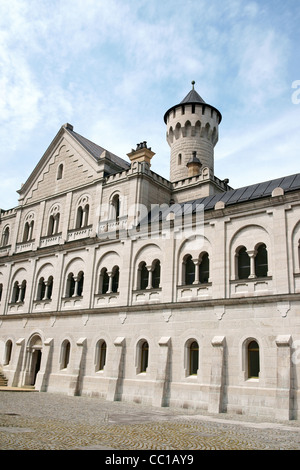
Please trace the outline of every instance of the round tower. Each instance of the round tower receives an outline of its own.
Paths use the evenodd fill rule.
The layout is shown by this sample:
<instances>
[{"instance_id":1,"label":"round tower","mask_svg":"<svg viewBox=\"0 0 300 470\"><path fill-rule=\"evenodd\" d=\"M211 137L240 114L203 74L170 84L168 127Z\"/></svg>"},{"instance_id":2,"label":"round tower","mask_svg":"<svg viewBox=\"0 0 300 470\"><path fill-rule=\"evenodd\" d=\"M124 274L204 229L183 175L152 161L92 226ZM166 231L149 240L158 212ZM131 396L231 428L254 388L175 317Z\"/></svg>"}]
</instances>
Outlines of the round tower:
<instances>
[{"instance_id":1,"label":"round tower","mask_svg":"<svg viewBox=\"0 0 300 470\"><path fill-rule=\"evenodd\" d=\"M192 89L184 99L178 104L170 108L164 115L164 120L167 126L167 141L171 149L170 176L170 181L173 182L195 175L195 171L201 172L201 168L208 167L214 174L214 147L218 140L218 126L222 118L221 113L214 107L206 103L196 91L194 87L195 82L193 80L192 85ZM196 162L196 165L191 165L191 163Z\"/></svg>"}]
</instances>

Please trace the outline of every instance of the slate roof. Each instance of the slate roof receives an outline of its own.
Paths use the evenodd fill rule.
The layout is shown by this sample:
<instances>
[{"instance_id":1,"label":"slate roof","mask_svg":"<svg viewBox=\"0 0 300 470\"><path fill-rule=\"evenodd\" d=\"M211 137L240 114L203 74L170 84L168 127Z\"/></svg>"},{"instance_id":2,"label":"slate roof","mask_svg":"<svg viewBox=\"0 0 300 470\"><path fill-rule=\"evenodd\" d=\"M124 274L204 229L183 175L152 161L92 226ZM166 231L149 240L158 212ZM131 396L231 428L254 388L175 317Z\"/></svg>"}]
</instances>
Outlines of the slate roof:
<instances>
[{"instance_id":1,"label":"slate roof","mask_svg":"<svg viewBox=\"0 0 300 470\"><path fill-rule=\"evenodd\" d=\"M223 201L226 207L240 203L252 201L272 196L272 192L275 188L280 187L284 190L284 193L300 190L300 173L279 178L268 181L255 184L205 197L194 200L187 201L179 205L180 204L174 206L177 210L178 214L182 214L182 208L186 203L188 212L195 212L197 204L203 204L205 211L214 209L215 204L219 201ZM142 225L150 220L153 222L158 222L160 217L163 221L170 212L170 208L166 207L164 211L154 210L148 217L148 221L145 220L140 223ZM174 212L176 217L176 209Z\"/></svg>"},{"instance_id":2,"label":"slate roof","mask_svg":"<svg viewBox=\"0 0 300 470\"><path fill-rule=\"evenodd\" d=\"M181 104L190 103L197 103L206 104L205 102L202 98L196 91L195 89L192 89L187 95L181 102Z\"/></svg>"},{"instance_id":3,"label":"slate roof","mask_svg":"<svg viewBox=\"0 0 300 470\"><path fill-rule=\"evenodd\" d=\"M98 161L100 158L102 153L106 150L106 155L111 161L117 165L122 169L126 170L130 168L130 163L126 162L126 161L100 146L96 144L84 137L72 130L68 129L68 131L86 150Z\"/></svg>"},{"instance_id":4,"label":"slate roof","mask_svg":"<svg viewBox=\"0 0 300 470\"><path fill-rule=\"evenodd\" d=\"M193 84L193 88L179 104L173 106L165 113L164 118L164 122L167 123L167 117L170 112L171 111L179 106L182 106L186 104L201 104L207 106L208 106L216 111L219 116L219 122L221 122L222 118L222 116L219 110L205 102L202 97L198 94L194 88L194 82L192 82Z\"/></svg>"}]
</instances>

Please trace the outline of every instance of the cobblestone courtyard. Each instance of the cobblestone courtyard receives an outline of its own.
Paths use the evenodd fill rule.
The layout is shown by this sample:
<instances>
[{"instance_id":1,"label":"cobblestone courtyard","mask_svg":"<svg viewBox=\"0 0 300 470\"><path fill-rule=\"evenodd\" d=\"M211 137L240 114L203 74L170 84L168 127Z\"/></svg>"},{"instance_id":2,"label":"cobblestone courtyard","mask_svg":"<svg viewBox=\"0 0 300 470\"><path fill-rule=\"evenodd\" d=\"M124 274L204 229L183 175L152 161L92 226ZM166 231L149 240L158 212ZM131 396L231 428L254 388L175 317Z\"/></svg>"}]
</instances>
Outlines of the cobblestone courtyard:
<instances>
[{"instance_id":1,"label":"cobblestone courtyard","mask_svg":"<svg viewBox=\"0 0 300 470\"><path fill-rule=\"evenodd\" d=\"M1 390L0 395L0 450L7 450L123 450L272 450L300 450L300 421L280 422L271 422L257 418L246 418L242 416L224 414L220 415L212 415L193 411L158 408L121 402L107 402L99 398L77 397L35 392L18 392Z\"/></svg>"}]
</instances>

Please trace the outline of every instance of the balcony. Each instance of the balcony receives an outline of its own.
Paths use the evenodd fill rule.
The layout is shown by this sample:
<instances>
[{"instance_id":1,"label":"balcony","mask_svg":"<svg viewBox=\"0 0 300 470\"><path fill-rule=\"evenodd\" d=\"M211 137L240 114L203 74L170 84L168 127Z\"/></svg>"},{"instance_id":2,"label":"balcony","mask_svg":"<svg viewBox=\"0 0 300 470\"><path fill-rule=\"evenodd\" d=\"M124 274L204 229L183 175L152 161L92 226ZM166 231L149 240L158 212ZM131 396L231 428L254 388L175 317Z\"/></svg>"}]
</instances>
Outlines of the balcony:
<instances>
[{"instance_id":1,"label":"balcony","mask_svg":"<svg viewBox=\"0 0 300 470\"><path fill-rule=\"evenodd\" d=\"M90 237L92 233L92 225L81 228L73 229L68 231L67 240L68 242L73 241L74 241Z\"/></svg>"},{"instance_id":2,"label":"balcony","mask_svg":"<svg viewBox=\"0 0 300 470\"><path fill-rule=\"evenodd\" d=\"M145 303L150 303L157 302L157 303L161 302L161 288L150 288L152 289L138 290L133 291L132 303L134 304Z\"/></svg>"},{"instance_id":3,"label":"balcony","mask_svg":"<svg viewBox=\"0 0 300 470\"><path fill-rule=\"evenodd\" d=\"M208 298L211 298L212 294L212 283L208 282L210 283L206 283L200 284L202 283L193 284L189 285L177 286L177 302L185 301L189 301L204 300Z\"/></svg>"},{"instance_id":4,"label":"balcony","mask_svg":"<svg viewBox=\"0 0 300 470\"><path fill-rule=\"evenodd\" d=\"M94 297L94 308L99 308L109 306L113 306L118 305L119 295L118 291L117 293L110 292L112 293L99 294L95 294Z\"/></svg>"},{"instance_id":5,"label":"balcony","mask_svg":"<svg viewBox=\"0 0 300 470\"><path fill-rule=\"evenodd\" d=\"M16 253L21 253L34 250L35 247L34 240L32 240L27 242L21 243L17 243L16 248Z\"/></svg>"},{"instance_id":6,"label":"balcony","mask_svg":"<svg viewBox=\"0 0 300 470\"><path fill-rule=\"evenodd\" d=\"M244 297L260 295L267 295L272 294L273 287L272 282L272 276L264 277L261 278L257 277L248 279L238 280L234 280L230 281L230 293L231 297Z\"/></svg>"},{"instance_id":7,"label":"balcony","mask_svg":"<svg viewBox=\"0 0 300 470\"><path fill-rule=\"evenodd\" d=\"M42 237L40 241L40 248L42 248L50 246L59 244L62 242L62 238L61 233L57 233L59 234L49 235L51 236Z\"/></svg>"}]
</instances>

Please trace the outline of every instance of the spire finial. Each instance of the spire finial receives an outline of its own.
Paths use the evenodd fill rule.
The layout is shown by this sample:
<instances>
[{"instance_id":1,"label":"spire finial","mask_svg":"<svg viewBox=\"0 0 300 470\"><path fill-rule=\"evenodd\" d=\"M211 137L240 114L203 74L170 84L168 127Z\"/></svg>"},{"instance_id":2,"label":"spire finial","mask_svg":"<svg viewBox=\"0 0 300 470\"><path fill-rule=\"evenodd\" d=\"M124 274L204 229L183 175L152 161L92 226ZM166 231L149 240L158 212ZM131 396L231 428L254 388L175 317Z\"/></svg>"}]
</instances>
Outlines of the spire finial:
<instances>
[{"instance_id":1,"label":"spire finial","mask_svg":"<svg viewBox=\"0 0 300 470\"><path fill-rule=\"evenodd\" d=\"M194 90L195 81L193 80L191 83L193 88L192 89Z\"/></svg>"}]
</instances>

